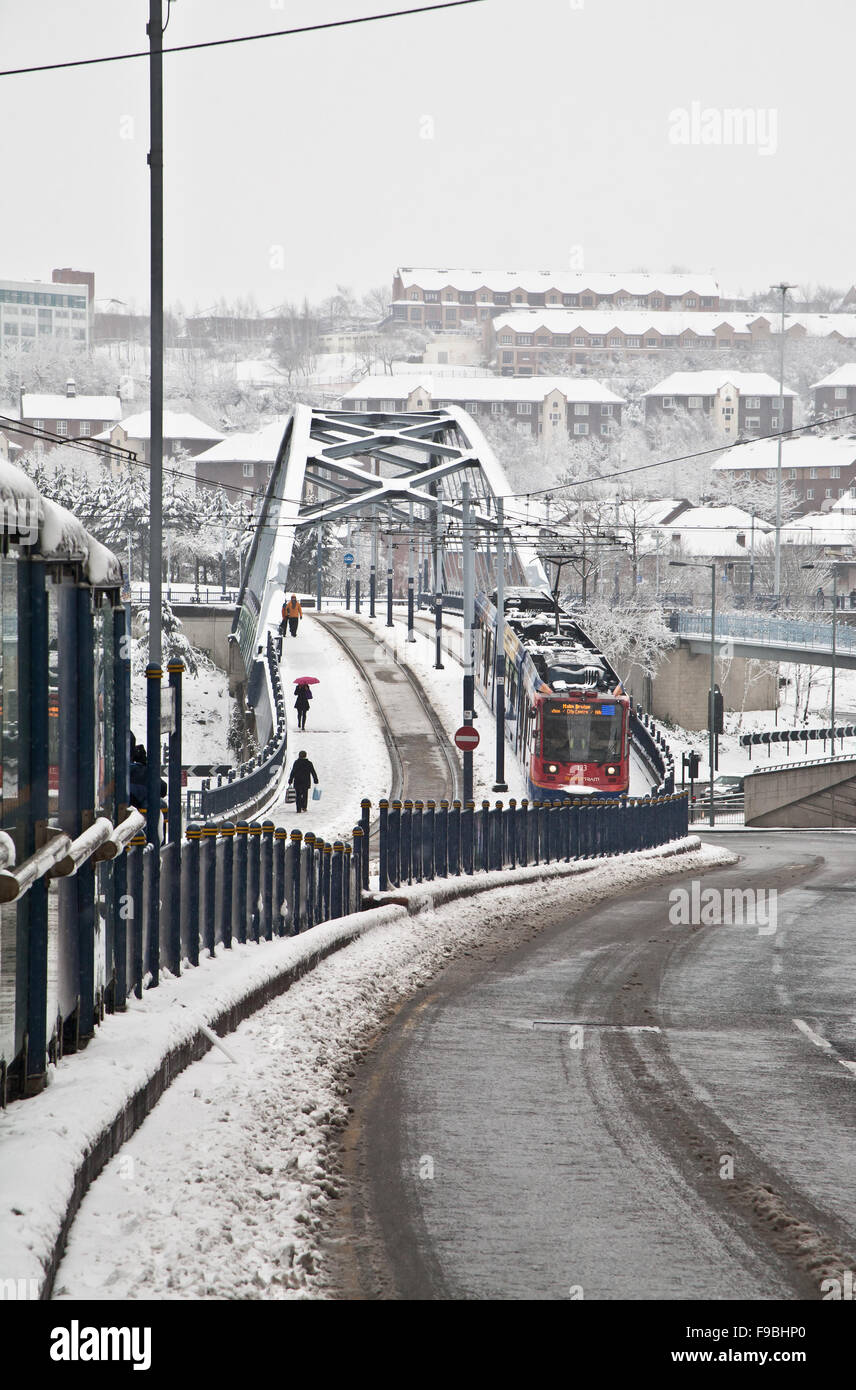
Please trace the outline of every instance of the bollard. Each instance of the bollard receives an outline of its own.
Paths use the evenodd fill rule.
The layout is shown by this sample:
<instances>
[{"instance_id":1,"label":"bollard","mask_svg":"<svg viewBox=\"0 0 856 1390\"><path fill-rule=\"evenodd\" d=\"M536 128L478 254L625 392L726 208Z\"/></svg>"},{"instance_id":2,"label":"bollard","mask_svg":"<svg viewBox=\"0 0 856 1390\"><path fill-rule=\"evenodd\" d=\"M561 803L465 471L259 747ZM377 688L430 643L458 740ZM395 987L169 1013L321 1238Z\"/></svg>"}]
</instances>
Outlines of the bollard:
<instances>
[{"instance_id":1,"label":"bollard","mask_svg":"<svg viewBox=\"0 0 856 1390\"><path fill-rule=\"evenodd\" d=\"M529 803L527 798L523 798L520 805L518 826L519 830L519 862L526 868L529 863Z\"/></svg>"},{"instance_id":2,"label":"bollard","mask_svg":"<svg viewBox=\"0 0 856 1390\"><path fill-rule=\"evenodd\" d=\"M286 881L290 914L290 935L297 935L302 929L304 919L303 915L304 909L301 898L302 868L302 833L298 830L293 830L290 835L290 842L287 853Z\"/></svg>"},{"instance_id":3,"label":"bollard","mask_svg":"<svg viewBox=\"0 0 856 1390\"><path fill-rule=\"evenodd\" d=\"M247 916L248 849L249 823L241 819L235 824L233 883L233 893L231 927L233 937L240 943L247 942Z\"/></svg>"},{"instance_id":4,"label":"bollard","mask_svg":"<svg viewBox=\"0 0 856 1390\"><path fill-rule=\"evenodd\" d=\"M379 866L378 875L379 891L386 891L388 887L388 821L389 803L387 799L382 799L379 804Z\"/></svg>"},{"instance_id":5,"label":"bollard","mask_svg":"<svg viewBox=\"0 0 856 1390\"><path fill-rule=\"evenodd\" d=\"M353 842L353 864L354 876L353 881L352 910L356 912L362 911L362 859L366 849L363 830L361 825L355 825L352 832Z\"/></svg>"},{"instance_id":6,"label":"bollard","mask_svg":"<svg viewBox=\"0 0 856 1390\"><path fill-rule=\"evenodd\" d=\"M449 830L449 801L441 800L435 819L436 830L435 853L435 872L438 877L446 878L449 873L448 838Z\"/></svg>"},{"instance_id":7,"label":"bollard","mask_svg":"<svg viewBox=\"0 0 856 1390\"><path fill-rule=\"evenodd\" d=\"M424 824L425 816L425 806L423 801L418 800L414 802L412 828L412 845L413 873L418 883L422 882L425 876L424 852L425 848L424 838L425 834Z\"/></svg>"},{"instance_id":8,"label":"bollard","mask_svg":"<svg viewBox=\"0 0 856 1390\"><path fill-rule=\"evenodd\" d=\"M142 984L144 972L143 941L144 915L143 886L143 848L145 844L145 835L141 834L132 839L129 851L128 884L132 910L132 986L136 998L142 998Z\"/></svg>"},{"instance_id":9,"label":"bollard","mask_svg":"<svg viewBox=\"0 0 856 1390\"><path fill-rule=\"evenodd\" d=\"M324 841L321 857L321 862L323 881L322 887L323 921L330 920L332 915L331 898L331 877L333 850L332 844Z\"/></svg>"},{"instance_id":10,"label":"bollard","mask_svg":"<svg viewBox=\"0 0 856 1390\"><path fill-rule=\"evenodd\" d=\"M361 855L362 875L362 888L367 890L369 886L370 825L370 817L371 801L364 798L361 802L361 825L363 836L363 851Z\"/></svg>"},{"instance_id":11,"label":"bollard","mask_svg":"<svg viewBox=\"0 0 856 1390\"><path fill-rule=\"evenodd\" d=\"M469 875L474 873L475 803L470 800L466 804L461 813L461 855L463 872Z\"/></svg>"},{"instance_id":12,"label":"bollard","mask_svg":"<svg viewBox=\"0 0 856 1390\"><path fill-rule=\"evenodd\" d=\"M303 844L303 861L305 873L306 895L305 924L310 928L316 924L316 904L317 892L316 869L316 838L312 832L308 832L304 835Z\"/></svg>"},{"instance_id":13,"label":"bollard","mask_svg":"<svg viewBox=\"0 0 856 1390\"><path fill-rule=\"evenodd\" d=\"M387 867L389 882L395 887L401 886L401 800L393 800L388 817L388 846Z\"/></svg>"},{"instance_id":14,"label":"bollard","mask_svg":"<svg viewBox=\"0 0 856 1390\"><path fill-rule=\"evenodd\" d=\"M461 870L461 800L454 799L448 818L448 859L449 873L459 877Z\"/></svg>"},{"instance_id":15,"label":"bollard","mask_svg":"<svg viewBox=\"0 0 856 1390\"><path fill-rule=\"evenodd\" d=\"M343 882L344 862L344 844L340 839L333 843L330 858L330 896L329 919L335 919L343 916L344 886ZM325 848L330 854L330 846Z\"/></svg>"},{"instance_id":16,"label":"bollard","mask_svg":"<svg viewBox=\"0 0 856 1390\"><path fill-rule=\"evenodd\" d=\"M423 836L422 840L423 850L422 858L424 879L433 880L435 876L435 835L436 805L435 801L428 799L423 815Z\"/></svg>"},{"instance_id":17,"label":"bollard","mask_svg":"<svg viewBox=\"0 0 856 1390\"><path fill-rule=\"evenodd\" d=\"M343 914L347 916L351 911L351 900L352 896L351 887L351 878L353 866L351 845L345 842L344 846L343 863Z\"/></svg>"},{"instance_id":18,"label":"bollard","mask_svg":"<svg viewBox=\"0 0 856 1390\"><path fill-rule=\"evenodd\" d=\"M490 845L491 843L490 867L495 870L503 869L504 865L503 841L504 837L504 810L502 801L496 801L493 809L490 814L491 830Z\"/></svg>"},{"instance_id":19,"label":"bollard","mask_svg":"<svg viewBox=\"0 0 856 1390\"><path fill-rule=\"evenodd\" d=\"M477 833L478 847L478 854L477 863L482 871L487 871L489 867L489 828L490 802L482 799L480 811L478 815L478 829Z\"/></svg>"},{"instance_id":20,"label":"bollard","mask_svg":"<svg viewBox=\"0 0 856 1390\"><path fill-rule=\"evenodd\" d=\"M201 831L200 854L200 906L199 911L202 935L202 945L208 951L210 956L214 956L216 925L216 857L218 830L216 826L202 826Z\"/></svg>"},{"instance_id":21,"label":"bollard","mask_svg":"<svg viewBox=\"0 0 856 1390\"><path fill-rule=\"evenodd\" d=\"M402 817L401 865L402 881L406 875L408 884L412 884L413 880L413 802L405 799Z\"/></svg>"},{"instance_id":22,"label":"bollard","mask_svg":"<svg viewBox=\"0 0 856 1390\"><path fill-rule=\"evenodd\" d=\"M188 954L191 965L198 966L199 960L200 928L200 888L201 866L200 860L202 836L201 826L191 822L186 828L187 850L184 860L186 865L187 885L187 905L186 924L188 943Z\"/></svg>"},{"instance_id":23,"label":"bollard","mask_svg":"<svg viewBox=\"0 0 856 1390\"><path fill-rule=\"evenodd\" d=\"M232 904L233 894L235 825L229 821L220 826L221 850L221 869L219 893L219 940L226 949L232 949Z\"/></svg>"},{"instance_id":24,"label":"bollard","mask_svg":"<svg viewBox=\"0 0 856 1390\"><path fill-rule=\"evenodd\" d=\"M248 937L254 942L259 942L260 924L260 873L261 867L260 858L262 829L260 823L252 822L249 827L248 852L248 878L247 901Z\"/></svg>"},{"instance_id":25,"label":"bollard","mask_svg":"<svg viewBox=\"0 0 856 1390\"><path fill-rule=\"evenodd\" d=\"M273 831L271 855L270 927L272 936L282 936L284 932L283 908L286 896L286 861L288 833L284 827L275 827Z\"/></svg>"},{"instance_id":26,"label":"bollard","mask_svg":"<svg viewBox=\"0 0 856 1390\"><path fill-rule=\"evenodd\" d=\"M507 857L509 865L512 869L517 868L517 802L515 798L510 798L507 811Z\"/></svg>"}]
</instances>

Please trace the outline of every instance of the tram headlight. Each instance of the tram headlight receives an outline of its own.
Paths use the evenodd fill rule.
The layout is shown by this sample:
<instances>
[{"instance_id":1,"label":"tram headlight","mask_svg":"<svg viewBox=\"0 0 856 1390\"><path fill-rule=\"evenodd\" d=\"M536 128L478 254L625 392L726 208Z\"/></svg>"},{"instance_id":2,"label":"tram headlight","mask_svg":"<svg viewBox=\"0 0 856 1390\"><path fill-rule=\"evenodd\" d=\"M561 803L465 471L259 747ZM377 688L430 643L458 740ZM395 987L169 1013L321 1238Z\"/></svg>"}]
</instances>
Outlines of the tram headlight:
<instances>
[{"instance_id":1,"label":"tram headlight","mask_svg":"<svg viewBox=\"0 0 856 1390\"><path fill-rule=\"evenodd\" d=\"M613 776L617 774L617 768L614 766L607 766L606 771L608 776Z\"/></svg>"},{"instance_id":2,"label":"tram headlight","mask_svg":"<svg viewBox=\"0 0 856 1390\"><path fill-rule=\"evenodd\" d=\"M547 771L552 774L555 774L558 770L558 766L554 764L547 765Z\"/></svg>"}]
</instances>

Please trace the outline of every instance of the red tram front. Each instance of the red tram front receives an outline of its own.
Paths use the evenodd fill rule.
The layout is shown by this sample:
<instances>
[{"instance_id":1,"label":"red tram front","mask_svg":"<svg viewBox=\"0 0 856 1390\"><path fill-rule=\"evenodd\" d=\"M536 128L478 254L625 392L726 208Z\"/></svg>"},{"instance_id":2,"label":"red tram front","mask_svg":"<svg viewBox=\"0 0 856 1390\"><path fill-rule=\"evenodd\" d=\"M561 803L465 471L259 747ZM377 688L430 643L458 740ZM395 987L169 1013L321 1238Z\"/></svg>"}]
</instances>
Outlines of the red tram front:
<instances>
[{"instance_id":1,"label":"red tram front","mask_svg":"<svg viewBox=\"0 0 856 1390\"><path fill-rule=\"evenodd\" d=\"M627 792L629 785L629 699L625 693L605 693L581 689L553 693L542 690L534 696L535 723L528 775L531 796L537 800L558 799L564 796L595 793L620 795Z\"/></svg>"}]
</instances>

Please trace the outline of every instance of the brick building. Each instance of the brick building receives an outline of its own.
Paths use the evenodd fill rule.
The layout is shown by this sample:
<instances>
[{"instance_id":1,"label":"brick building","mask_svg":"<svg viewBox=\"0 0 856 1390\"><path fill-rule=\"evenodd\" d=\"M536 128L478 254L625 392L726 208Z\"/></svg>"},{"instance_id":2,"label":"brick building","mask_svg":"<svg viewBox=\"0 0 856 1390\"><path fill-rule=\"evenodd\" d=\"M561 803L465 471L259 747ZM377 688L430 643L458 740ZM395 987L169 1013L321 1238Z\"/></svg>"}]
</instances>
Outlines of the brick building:
<instances>
[{"instance_id":1,"label":"brick building","mask_svg":"<svg viewBox=\"0 0 856 1390\"><path fill-rule=\"evenodd\" d=\"M194 457L224 438L223 434L189 413L164 410L163 415L163 457L174 457L181 452ZM109 429L96 436L98 442L108 443L132 450L145 463L150 462L150 411L145 411L118 421Z\"/></svg>"},{"instance_id":2,"label":"brick building","mask_svg":"<svg viewBox=\"0 0 856 1390\"><path fill-rule=\"evenodd\" d=\"M433 331L475 328L496 315L514 308L595 309L602 305L625 309L680 310L686 311L713 310L719 308L719 286L711 275L628 272L602 273L581 271L495 270L444 269L399 267L393 278L391 312L393 320Z\"/></svg>"},{"instance_id":3,"label":"brick building","mask_svg":"<svg viewBox=\"0 0 856 1390\"><path fill-rule=\"evenodd\" d=\"M766 373L743 373L724 369L720 371L683 372L672 374L644 393L647 425L682 413L705 417L723 434L732 438L760 437L792 428L796 393L785 387L783 411L778 382Z\"/></svg>"},{"instance_id":4,"label":"brick building","mask_svg":"<svg viewBox=\"0 0 856 1390\"><path fill-rule=\"evenodd\" d=\"M828 509L856 486L856 436L837 438L813 434L782 440L782 483L796 494L800 501L799 515ZM713 470L721 474L727 471L738 481L761 481L775 483L779 440L760 439L726 454L713 464Z\"/></svg>"},{"instance_id":5,"label":"brick building","mask_svg":"<svg viewBox=\"0 0 856 1390\"><path fill-rule=\"evenodd\" d=\"M204 487L210 489L224 486L229 489L229 501L234 504L240 497L242 489L263 493L267 486L283 439L287 416L274 421L256 433L241 432L229 435L195 456L196 488Z\"/></svg>"},{"instance_id":6,"label":"brick building","mask_svg":"<svg viewBox=\"0 0 856 1390\"><path fill-rule=\"evenodd\" d=\"M816 416L839 418L856 414L856 363L845 363L812 386L814 412Z\"/></svg>"},{"instance_id":7,"label":"brick building","mask_svg":"<svg viewBox=\"0 0 856 1390\"><path fill-rule=\"evenodd\" d=\"M63 441L94 437L114 424L121 415L121 402L118 395L105 396L77 395L74 379L68 379L65 395L56 394L21 392L18 417L30 430L58 436L57 440L36 438L29 432L18 432L12 425L4 427L9 442L25 451L36 453L48 452Z\"/></svg>"},{"instance_id":8,"label":"brick building","mask_svg":"<svg viewBox=\"0 0 856 1390\"><path fill-rule=\"evenodd\" d=\"M770 323L762 315L733 313L689 313L592 310L579 312L531 310L500 315L485 326L485 351L502 375L529 375L554 369L558 359L579 365L614 354L651 354L669 348L710 350L750 347L770 339Z\"/></svg>"},{"instance_id":9,"label":"brick building","mask_svg":"<svg viewBox=\"0 0 856 1390\"><path fill-rule=\"evenodd\" d=\"M477 420L492 419L512 421L532 434L542 436L545 442L559 435L613 437L620 428L624 400L591 377L566 378L511 379L500 377L433 377L426 375L368 377L357 383L342 397L341 408L364 412L384 412L430 410L452 405L462 408Z\"/></svg>"}]
</instances>

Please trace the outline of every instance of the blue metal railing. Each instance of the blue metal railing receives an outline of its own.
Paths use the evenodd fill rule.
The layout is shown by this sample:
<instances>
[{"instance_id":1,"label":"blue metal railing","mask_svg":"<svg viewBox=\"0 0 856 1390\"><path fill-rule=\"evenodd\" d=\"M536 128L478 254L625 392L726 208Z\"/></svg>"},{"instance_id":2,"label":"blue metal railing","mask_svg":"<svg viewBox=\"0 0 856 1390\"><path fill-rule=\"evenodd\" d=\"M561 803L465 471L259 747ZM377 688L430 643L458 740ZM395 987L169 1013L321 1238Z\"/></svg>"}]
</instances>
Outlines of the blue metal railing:
<instances>
[{"instance_id":1,"label":"blue metal railing","mask_svg":"<svg viewBox=\"0 0 856 1390\"><path fill-rule=\"evenodd\" d=\"M827 622L745 614L717 614L715 638L734 638L782 646L792 646L796 648L832 650L832 624ZM696 612L675 614L677 620L673 630L684 636L710 636L711 613ZM856 629L842 622L836 625L836 647L840 653L856 653Z\"/></svg>"},{"instance_id":2,"label":"blue metal railing","mask_svg":"<svg viewBox=\"0 0 856 1390\"><path fill-rule=\"evenodd\" d=\"M276 783L283 769L287 751L287 729L284 698L274 637L268 634L265 658L276 717L276 727L264 749L252 759L227 773L218 775L216 786L211 787L209 778L204 780L201 791L191 794L188 799L193 814L203 821L228 815L238 808L256 803Z\"/></svg>"}]
</instances>

